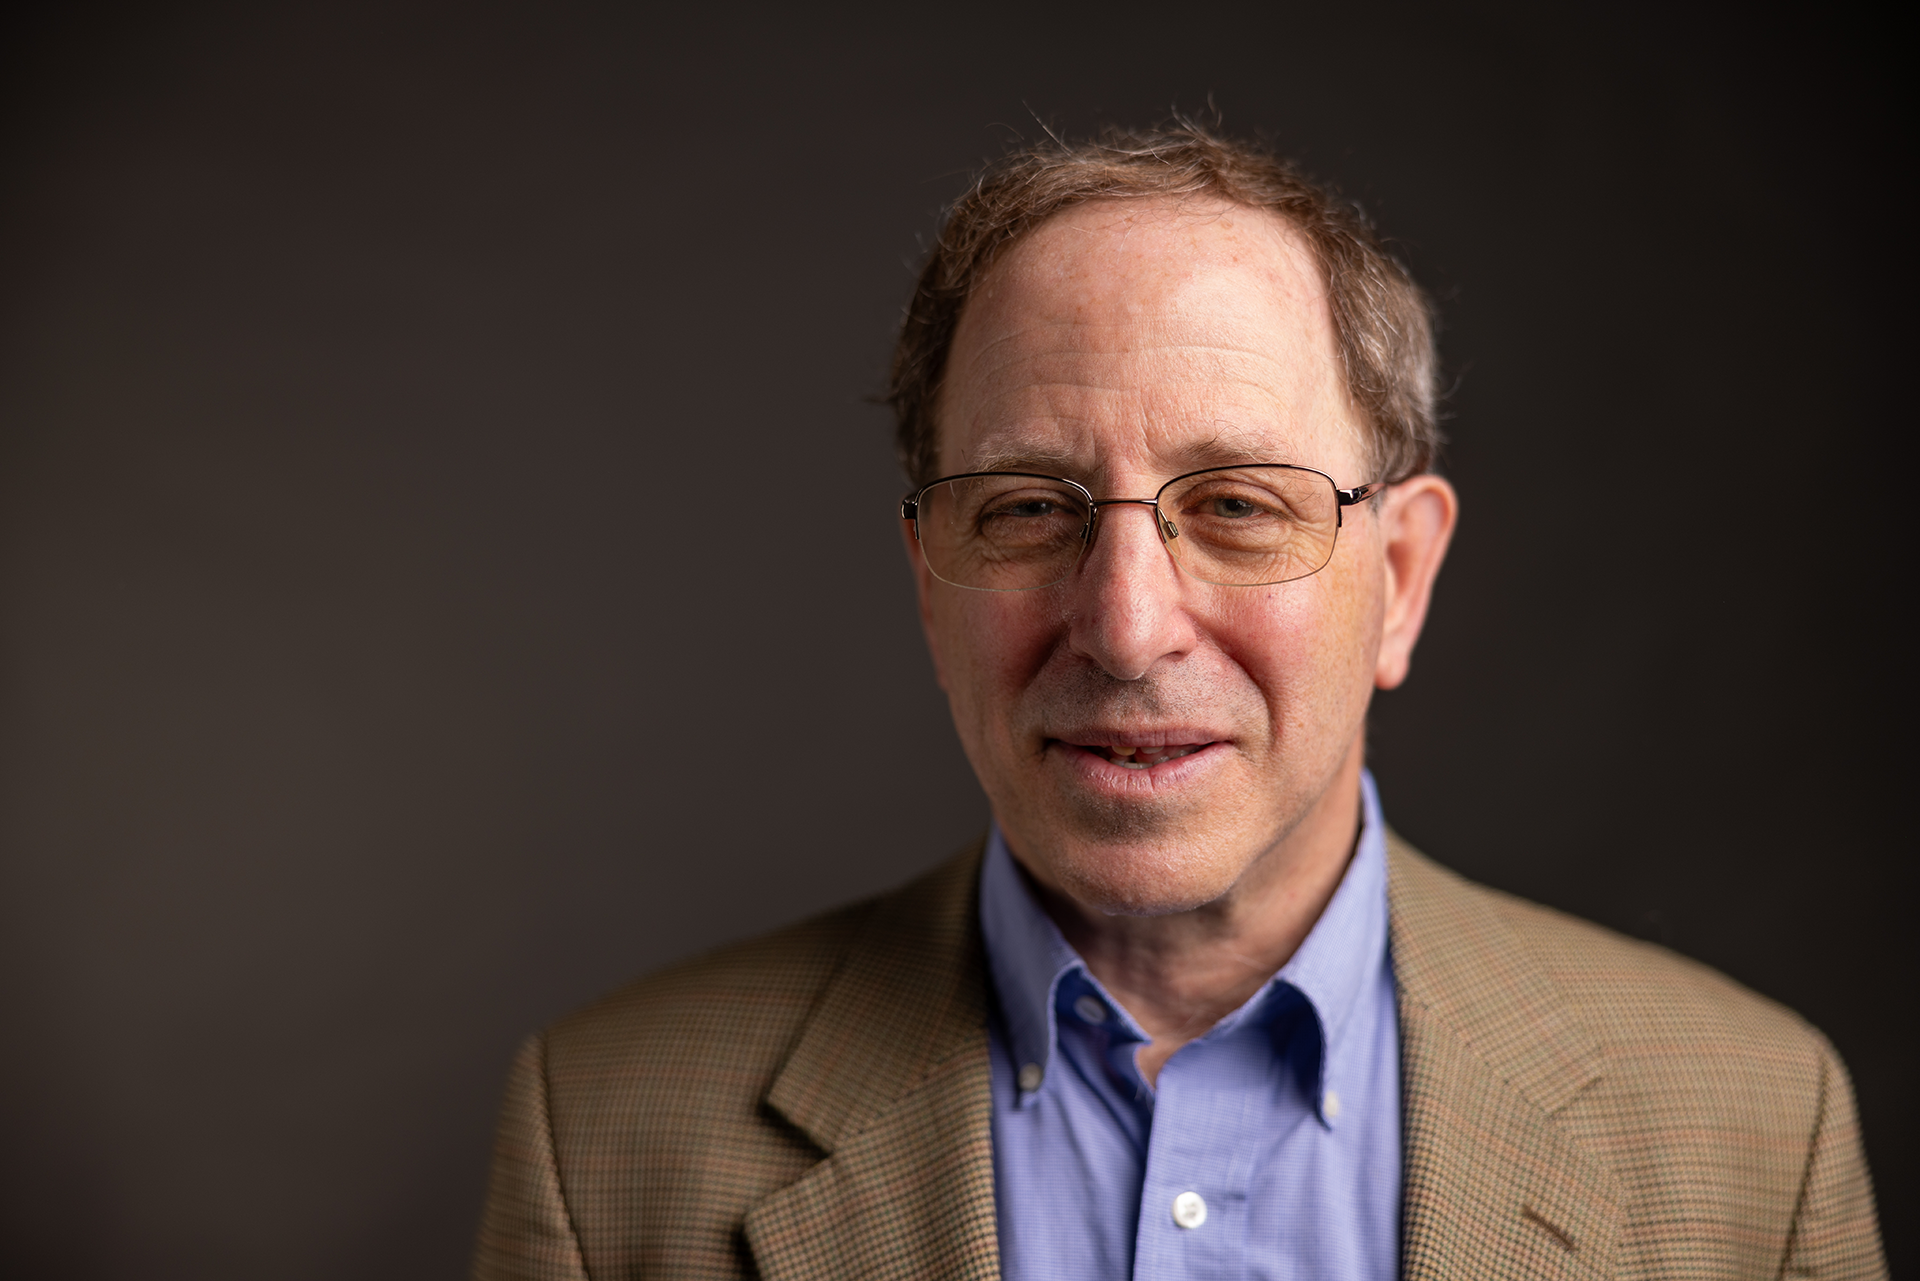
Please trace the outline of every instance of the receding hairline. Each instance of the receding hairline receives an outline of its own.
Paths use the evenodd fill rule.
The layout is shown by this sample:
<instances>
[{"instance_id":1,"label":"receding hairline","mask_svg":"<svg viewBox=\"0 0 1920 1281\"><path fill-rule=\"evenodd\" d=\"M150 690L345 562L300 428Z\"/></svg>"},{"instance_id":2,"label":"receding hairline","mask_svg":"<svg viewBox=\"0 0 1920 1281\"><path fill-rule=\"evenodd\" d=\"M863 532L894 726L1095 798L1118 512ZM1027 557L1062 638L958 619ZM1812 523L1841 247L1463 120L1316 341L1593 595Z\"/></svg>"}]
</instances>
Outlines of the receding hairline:
<instances>
[{"instance_id":1,"label":"receding hairline","mask_svg":"<svg viewBox=\"0 0 1920 1281\"><path fill-rule=\"evenodd\" d=\"M1305 230L1281 211L1241 201L1214 190L1188 193L1099 196L1055 211L1001 246L959 309L944 368L927 410L937 456L946 438L948 401L955 381L955 356L978 335L969 335L971 317L977 317L981 301L996 297L1006 284L1005 271L1043 236L1106 206L1116 219L1213 221L1235 213L1254 213L1253 224L1272 237L1271 247L1293 271L1274 262L1276 283L1288 277L1308 283L1311 299L1299 299L1312 309L1332 361L1333 385L1345 408L1357 421L1347 425L1359 433L1363 450L1365 431L1357 420L1364 414L1341 372L1328 273ZM1189 459L1196 468L1240 462L1295 462L1292 458L1256 457L1263 435L1255 427L1216 420L1207 432L1174 451L1176 457ZM1020 444L978 450L960 464L964 471L1043 471L1083 461L1071 455ZM1273 268L1248 262L1216 259L1213 267L1256 272ZM1109 223L1084 230L1104 233L1113 229ZM1265 355L1259 347L1242 347L1247 354ZM977 355L999 344L990 342Z\"/></svg>"},{"instance_id":2,"label":"receding hairline","mask_svg":"<svg viewBox=\"0 0 1920 1281\"><path fill-rule=\"evenodd\" d=\"M1088 142L1070 142L1055 135L990 162L945 214L907 306L892 360L886 401L896 410L896 448L909 475L924 482L939 463L934 403L944 399L948 360L961 313L1006 256L1039 230L1087 205L1135 206L1147 201L1199 215L1247 207L1269 214L1305 241L1332 314L1343 378L1373 470L1397 480L1430 468L1441 440L1436 420L1437 371L1432 304L1403 264L1389 252L1358 205L1263 147L1232 139L1178 115L1166 125L1144 130L1110 127Z\"/></svg>"},{"instance_id":3,"label":"receding hairline","mask_svg":"<svg viewBox=\"0 0 1920 1281\"><path fill-rule=\"evenodd\" d=\"M1074 227L1075 222L1109 211L1116 222L1182 222L1211 224L1233 215L1254 215L1244 224L1272 237L1272 248L1304 269L1304 277L1311 281L1331 326L1330 272L1305 228L1282 211L1242 201L1219 191L1103 195L1062 207L1024 229L996 249L980 271L974 286L960 306L955 324L955 340L980 296L992 294L1003 281L1006 271L1048 233L1071 229L1094 235L1112 231L1114 225Z\"/></svg>"}]
</instances>

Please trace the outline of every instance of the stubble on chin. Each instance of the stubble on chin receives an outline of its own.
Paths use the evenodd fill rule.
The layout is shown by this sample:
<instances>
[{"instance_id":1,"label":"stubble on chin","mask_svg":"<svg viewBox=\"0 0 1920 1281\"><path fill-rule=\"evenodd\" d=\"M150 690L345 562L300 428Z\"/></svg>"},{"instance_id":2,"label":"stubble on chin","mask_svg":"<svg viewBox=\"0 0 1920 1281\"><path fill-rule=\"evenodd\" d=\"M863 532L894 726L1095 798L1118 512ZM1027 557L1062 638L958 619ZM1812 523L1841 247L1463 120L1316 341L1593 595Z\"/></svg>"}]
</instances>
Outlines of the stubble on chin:
<instances>
[{"instance_id":1,"label":"stubble on chin","mask_svg":"<svg viewBox=\"0 0 1920 1281\"><path fill-rule=\"evenodd\" d=\"M1035 852L1036 875L1083 907L1105 915L1156 916L1192 910L1212 901L1233 887L1237 869L1219 865L1225 848L1207 839L1198 815L1182 815L1166 807L1135 806L1081 812L1055 832L1051 848Z\"/></svg>"}]
</instances>

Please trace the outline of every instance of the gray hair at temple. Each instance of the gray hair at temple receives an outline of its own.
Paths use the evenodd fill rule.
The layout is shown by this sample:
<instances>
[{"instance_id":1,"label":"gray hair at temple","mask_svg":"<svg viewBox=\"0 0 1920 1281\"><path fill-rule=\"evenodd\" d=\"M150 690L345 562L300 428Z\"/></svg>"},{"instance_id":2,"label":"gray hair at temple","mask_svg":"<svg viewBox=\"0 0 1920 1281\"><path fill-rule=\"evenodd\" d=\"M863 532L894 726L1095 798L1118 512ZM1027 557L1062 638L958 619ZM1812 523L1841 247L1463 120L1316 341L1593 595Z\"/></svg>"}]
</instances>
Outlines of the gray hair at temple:
<instances>
[{"instance_id":1,"label":"gray hair at temple","mask_svg":"<svg viewBox=\"0 0 1920 1281\"><path fill-rule=\"evenodd\" d=\"M1005 250L1054 214L1083 202L1208 195L1282 216L1304 237L1325 274L1335 332L1350 398L1366 420L1369 479L1401 480L1432 468L1440 439L1435 418L1437 366L1432 305L1402 264L1389 254L1359 208L1263 149L1219 136L1192 122L1182 120L1151 131L1109 129L1093 141L1074 144L1055 139L1014 151L989 166L949 210L910 301L895 349L887 398L896 415L898 454L913 484L924 484L938 476L937 402L959 318L970 295Z\"/></svg>"}]
</instances>

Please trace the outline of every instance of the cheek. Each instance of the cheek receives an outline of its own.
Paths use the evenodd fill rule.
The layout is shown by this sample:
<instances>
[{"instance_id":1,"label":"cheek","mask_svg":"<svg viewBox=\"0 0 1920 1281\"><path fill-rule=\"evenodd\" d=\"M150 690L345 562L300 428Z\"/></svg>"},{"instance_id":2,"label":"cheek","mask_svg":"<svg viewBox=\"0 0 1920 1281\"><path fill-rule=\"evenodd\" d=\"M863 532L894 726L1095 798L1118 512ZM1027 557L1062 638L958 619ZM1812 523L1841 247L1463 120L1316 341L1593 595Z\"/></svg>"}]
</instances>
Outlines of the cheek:
<instances>
[{"instance_id":1,"label":"cheek","mask_svg":"<svg viewBox=\"0 0 1920 1281\"><path fill-rule=\"evenodd\" d=\"M957 719L966 725L985 727L1006 717L994 713L1028 684L1050 650L1050 637L1056 629L1032 594L973 593L946 588L933 596L933 618L949 693Z\"/></svg>"},{"instance_id":2,"label":"cheek","mask_svg":"<svg viewBox=\"0 0 1920 1281\"><path fill-rule=\"evenodd\" d=\"M1379 632L1378 594L1357 590L1360 585L1320 576L1249 595L1222 610L1213 635L1224 651L1257 684L1272 714L1274 732L1322 721L1349 719L1354 702L1365 703L1370 691Z\"/></svg>"}]
</instances>

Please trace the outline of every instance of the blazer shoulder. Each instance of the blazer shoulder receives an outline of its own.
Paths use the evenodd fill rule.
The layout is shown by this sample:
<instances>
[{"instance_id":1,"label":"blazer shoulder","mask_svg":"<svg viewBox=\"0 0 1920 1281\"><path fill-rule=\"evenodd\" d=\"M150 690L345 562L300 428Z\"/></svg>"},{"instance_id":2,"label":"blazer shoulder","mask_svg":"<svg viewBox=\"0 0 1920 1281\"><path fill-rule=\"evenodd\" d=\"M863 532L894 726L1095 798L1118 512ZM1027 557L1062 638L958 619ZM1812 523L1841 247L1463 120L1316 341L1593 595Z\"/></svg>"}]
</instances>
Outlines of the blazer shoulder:
<instances>
[{"instance_id":1,"label":"blazer shoulder","mask_svg":"<svg viewBox=\"0 0 1920 1281\"><path fill-rule=\"evenodd\" d=\"M874 974L896 952L926 946L931 924L964 913L966 877L978 863L962 856L895 890L684 961L636 980L550 1026L523 1051L526 1132L546 1135L544 1161L591 1275L745 1275L741 1228L751 1208L804 1176L825 1154L813 1135L784 1117L770 1092L841 990L886 987ZM863 1029L869 1046L890 1031L878 1024ZM858 1062L829 1065L857 1077Z\"/></svg>"},{"instance_id":2,"label":"blazer shoulder","mask_svg":"<svg viewBox=\"0 0 1920 1281\"><path fill-rule=\"evenodd\" d=\"M556 1094L650 1080L644 1095L664 1097L684 1088L725 1088L725 1082L746 1093L763 1088L803 1034L810 1016L850 958L873 949L877 935L906 934L905 947L919 946L930 929L970 901L963 889L977 873L978 843L902 886L747 940L725 945L641 977L555 1022L540 1036Z\"/></svg>"},{"instance_id":3,"label":"blazer shoulder","mask_svg":"<svg viewBox=\"0 0 1920 1281\"><path fill-rule=\"evenodd\" d=\"M1824 1036L1797 1013L1703 963L1556 909L1465 879L1396 839L1396 861L1422 897L1471 900L1502 926L1514 945L1546 975L1572 1014L1595 1033L1611 1059L1697 1066L1706 1057L1763 1065L1814 1082L1837 1057Z\"/></svg>"},{"instance_id":4,"label":"blazer shoulder","mask_svg":"<svg viewBox=\"0 0 1920 1281\"><path fill-rule=\"evenodd\" d=\"M803 1135L781 1123L762 1105L768 1088L804 1033L807 1019L883 898L840 908L767 934L711 950L631 982L545 1028L523 1051L531 1132L545 1135L546 1154L533 1164L546 1170L577 1241L585 1275L744 1275L738 1235L744 1216L754 1203L802 1176L821 1155Z\"/></svg>"},{"instance_id":5,"label":"blazer shoulder","mask_svg":"<svg viewBox=\"0 0 1920 1281\"><path fill-rule=\"evenodd\" d=\"M1565 1237L1617 1243L1619 1275L1883 1275L1856 1115L1845 1068L1824 1037L1795 1013L1700 963L1558 911L1468 881L1391 838L1389 903L1395 972L1401 995L1410 1194L1432 1215L1476 1169L1488 1180L1529 1178L1516 1135L1550 1135L1565 1146L1563 1171L1585 1170L1586 1207L1599 1216ZM1495 1079L1533 1105L1513 1111L1514 1094L1490 1085ZM1531 1117L1531 1128L1502 1129L1517 1116ZM1415 1151L1429 1155L1424 1171L1413 1164ZM1560 1196L1537 1188L1525 1196Z\"/></svg>"},{"instance_id":6,"label":"blazer shoulder","mask_svg":"<svg viewBox=\"0 0 1920 1281\"><path fill-rule=\"evenodd\" d=\"M743 1039L784 1048L821 994L864 925L884 901L883 894L840 907L765 934L709 950L640 977L556 1021L544 1033L549 1060L567 1067L593 1060L619 1061L632 1068L661 1051L689 1054L706 1044L723 1053L738 1054Z\"/></svg>"},{"instance_id":7,"label":"blazer shoulder","mask_svg":"<svg viewBox=\"0 0 1920 1281\"><path fill-rule=\"evenodd\" d=\"M1604 1023L1610 1044L1667 1039L1675 1034L1698 1035L1705 1046L1792 1050L1796 1057L1831 1054L1824 1037L1794 1010L1752 990L1710 966L1651 942L1635 939L1576 916L1488 888L1498 911L1569 999Z\"/></svg>"}]
</instances>

